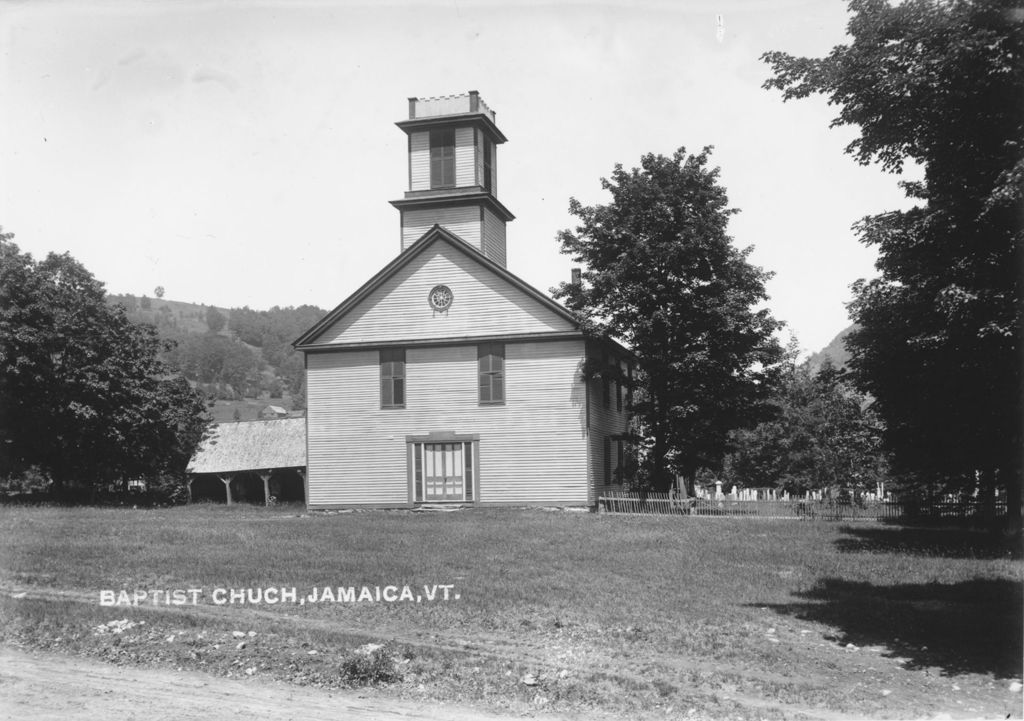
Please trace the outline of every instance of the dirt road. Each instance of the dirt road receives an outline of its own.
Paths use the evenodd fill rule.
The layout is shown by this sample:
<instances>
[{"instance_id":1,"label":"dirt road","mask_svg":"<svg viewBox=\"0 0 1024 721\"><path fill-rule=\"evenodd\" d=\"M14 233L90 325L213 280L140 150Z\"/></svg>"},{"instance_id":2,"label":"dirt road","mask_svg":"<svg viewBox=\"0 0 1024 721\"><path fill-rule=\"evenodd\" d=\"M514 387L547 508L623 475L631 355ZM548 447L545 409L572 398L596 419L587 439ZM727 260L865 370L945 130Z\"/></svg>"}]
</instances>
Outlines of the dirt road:
<instances>
[{"instance_id":1,"label":"dirt road","mask_svg":"<svg viewBox=\"0 0 1024 721\"><path fill-rule=\"evenodd\" d=\"M499 716L479 709L396 700L366 691L341 692L291 686L266 680L252 681L225 679L194 672L121 667L74 657L28 652L0 646L0 719L15 721L74 720L96 721L114 719L118 721L172 719L179 721L209 721L213 719L243 719L247 721L343 719L347 721L369 721L375 719L449 720L456 721L512 719L522 716ZM562 717L546 715L533 717L554 721Z\"/></svg>"}]
</instances>

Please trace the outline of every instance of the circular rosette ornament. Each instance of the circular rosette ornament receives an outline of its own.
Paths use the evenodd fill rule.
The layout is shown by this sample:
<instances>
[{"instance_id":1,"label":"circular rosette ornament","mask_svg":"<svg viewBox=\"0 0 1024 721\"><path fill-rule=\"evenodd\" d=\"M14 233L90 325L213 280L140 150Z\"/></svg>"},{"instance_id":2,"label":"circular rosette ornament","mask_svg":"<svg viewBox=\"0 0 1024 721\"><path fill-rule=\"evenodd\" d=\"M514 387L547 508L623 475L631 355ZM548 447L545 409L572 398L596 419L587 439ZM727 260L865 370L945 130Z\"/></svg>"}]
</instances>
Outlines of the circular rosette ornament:
<instances>
[{"instance_id":1,"label":"circular rosette ornament","mask_svg":"<svg viewBox=\"0 0 1024 721\"><path fill-rule=\"evenodd\" d=\"M437 285L428 293L428 300L431 307L436 311L447 311L450 307L453 301L453 294L450 288L445 285Z\"/></svg>"}]
</instances>

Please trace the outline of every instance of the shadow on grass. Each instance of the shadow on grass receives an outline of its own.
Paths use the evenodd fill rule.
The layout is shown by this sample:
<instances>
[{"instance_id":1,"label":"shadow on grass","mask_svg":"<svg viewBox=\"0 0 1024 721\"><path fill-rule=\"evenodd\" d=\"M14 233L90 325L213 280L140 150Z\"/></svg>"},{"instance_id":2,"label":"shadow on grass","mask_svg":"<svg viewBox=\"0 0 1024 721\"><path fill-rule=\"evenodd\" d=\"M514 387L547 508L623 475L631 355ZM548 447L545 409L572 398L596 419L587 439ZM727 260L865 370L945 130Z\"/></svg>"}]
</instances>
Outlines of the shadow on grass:
<instances>
[{"instance_id":1,"label":"shadow on grass","mask_svg":"<svg viewBox=\"0 0 1024 721\"><path fill-rule=\"evenodd\" d=\"M876 527L844 526L840 530L849 536L838 539L834 544L842 552L877 552L955 558L993 559L1000 558L1021 558L1022 548L1019 540L1005 536L994 536L988 531L960 528L939 528L901 525Z\"/></svg>"},{"instance_id":2,"label":"shadow on grass","mask_svg":"<svg viewBox=\"0 0 1024 721\"><path fill-rule=\"evenodd\" d=\"M1022 643L1022 585L1008 579L975 579L952 584L932 583L877 586L867 582L853 582L836 578L825 578L810 590L796 594L807 602L769 605L777 613L836 627L840 632L833 640L842 645L884 646L891 656L909 659L906 668L940 667L946 675L971 673L994 674L1001 678L1019 678L1024 647Z\"/></svg>"}]
</instances>

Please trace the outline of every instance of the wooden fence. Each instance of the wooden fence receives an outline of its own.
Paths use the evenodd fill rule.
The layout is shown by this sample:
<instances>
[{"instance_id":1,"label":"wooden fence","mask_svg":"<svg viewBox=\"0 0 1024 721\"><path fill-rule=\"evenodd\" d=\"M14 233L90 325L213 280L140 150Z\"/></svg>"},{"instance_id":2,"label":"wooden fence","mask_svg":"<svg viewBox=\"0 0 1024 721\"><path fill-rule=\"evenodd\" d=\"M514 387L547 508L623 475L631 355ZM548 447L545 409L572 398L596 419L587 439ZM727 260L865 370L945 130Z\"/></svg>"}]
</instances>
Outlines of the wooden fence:
<instances>
[{"instance_id":1,"label":"wooden fence","mask_svg":"<svg viewBox=\"0 0 1024 721\"><path fill-rule=\"evenodd\" d=\"M711 499L707 498L688 499L672 498L666 493L603 490L598 497L598 512L626 514L667 515L683 515L709 517L728 517L848 521L909 520L917 518L939 518L960 519L973 517L982 513L981 505L974 500L955 503L932 502L880 501L857 502L828 500L736 500L728 498ZM1006 514L1006 502L996 502L995 514L1000 517Z\"/></svg>"}]
</instances>

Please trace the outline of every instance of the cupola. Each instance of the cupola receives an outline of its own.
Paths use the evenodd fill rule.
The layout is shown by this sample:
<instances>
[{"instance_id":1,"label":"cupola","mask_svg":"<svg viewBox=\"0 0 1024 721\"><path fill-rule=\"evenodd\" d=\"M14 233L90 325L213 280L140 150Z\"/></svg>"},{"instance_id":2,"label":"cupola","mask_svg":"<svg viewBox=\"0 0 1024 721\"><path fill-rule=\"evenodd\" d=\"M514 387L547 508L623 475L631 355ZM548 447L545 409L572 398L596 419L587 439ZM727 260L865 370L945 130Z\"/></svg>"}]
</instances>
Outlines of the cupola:
<instances>
[{"instance_id":1,"label":"cupola","mask_svg":"<svg viewBox=\"0 0 1024 721\"><path fill-rule=\"evenodd\" d=\"M401 214L401 251L405 250L436 224L444 227L502 266L506 266L506 223L515 217L497 199L497 146L507 140L495 124L495 115L475 90L464 94L430 98L409 98L409 118L396 123L408 136L408 166L409 188L402 199L391 201Z\"/></svg>"}]
</instances>

